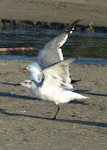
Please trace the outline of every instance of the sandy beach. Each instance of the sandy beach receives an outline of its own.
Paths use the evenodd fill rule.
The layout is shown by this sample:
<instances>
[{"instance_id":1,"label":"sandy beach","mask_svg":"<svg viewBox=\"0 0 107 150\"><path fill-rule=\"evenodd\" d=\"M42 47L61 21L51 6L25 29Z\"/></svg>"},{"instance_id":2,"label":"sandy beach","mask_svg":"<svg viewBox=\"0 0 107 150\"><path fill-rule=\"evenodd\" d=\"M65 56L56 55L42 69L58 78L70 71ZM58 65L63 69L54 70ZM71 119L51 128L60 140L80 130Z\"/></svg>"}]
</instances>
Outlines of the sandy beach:
<instances>
[{"instance_id":1,"label":"sandy beach","mask_svg":"<svg viewBox=\"0 0 107 150\"><path fill-rule=\"evenodd\" d=\"M70 71L72 79L81 79L81 82L74 84L74 88L78 91L77 92L90 97L88 100L74 101L64 104L60 104L61 109L58 115L56 120L50 120L54 115L57 108L54 103L41 101L33 97L29 90L23 87L14 87L14 84L19 83L24 80L30 78L30 73L27 71L23 71L22 69L32 62L30 61L0 60L0 103L1 101L0 108L0 149L7 150L20 150L29 150L42 149L55 150L53 149L82 150L90 149L97 150L103 150L107 149L107 79L106 81L107 73L107 66L95 65L78 65L74 63L70 65Z\"/></svg>"},{"instance_id":2,"label":"sandy beach","mask_svg":"<svg viewBox=\"0 0 107 150\"><path fill-rule=\"evenodd\" d=\"M0 136L0 150L66 150L107 150L107 66L97 65L78 65L74 63L70 65L70 71L72 80L79 79L82 81L75 84L74 83L74 87L79 94L90 97L90 99L78 101L72 101L69 103L63 104L59 104L61 108L56 120L50 120L56 112L57 108L54 103L49 102L41 101L35 98L29 91L29 90L23 87L15 87L14 84L19 83L26 79L30 79L30 72L21 70L33 61L15 60L0 60ZM23 20L32 21L35 26L38 21L50 23L53 22L66 24L74 21L79 18L84 18L79 24L84 26L88 24L93 21L93 25L96 26L103 27L101 26L107 27L107 4L106 0L98 0L97 2L94 0L65 0L45 0L46 1L41 0L37 1L38 0L0 0L0 26L4 25L3 24L3 19L9 20L10 22L14 20L17 23Z\"/></svg>"},{"instance_id":3,"label":"sandy beach","mask_svg":"<svg viewBox=\"0 0 107 150\"><path fill-rule=\"evenodd\" d=\"M11 21L14 20L16 24L21 20L23 20L32 21L35 26L37 22L45 22L50 24L51 22L62 23L64 24L72 22L79 18L81 18L84 20L78 24L83 25L89 25L90 22L93 22L93 26L98 26L102 27L103 26L107 27L107 1L105 0L97 0L65 0L43 0L31 0L8 0L10 1L4 0L0 0L0 14L1 24L3 23L2 20L2 19L6 19Z\"/></svg>"}]
</instances>

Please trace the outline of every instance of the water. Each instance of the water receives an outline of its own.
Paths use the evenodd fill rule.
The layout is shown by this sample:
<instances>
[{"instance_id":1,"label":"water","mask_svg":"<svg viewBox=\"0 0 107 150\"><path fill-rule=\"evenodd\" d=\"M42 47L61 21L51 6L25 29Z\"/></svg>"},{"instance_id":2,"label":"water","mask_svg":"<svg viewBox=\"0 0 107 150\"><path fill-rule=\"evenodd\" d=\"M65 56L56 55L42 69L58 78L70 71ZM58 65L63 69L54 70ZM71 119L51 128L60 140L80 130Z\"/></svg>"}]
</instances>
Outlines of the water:
<instances>
[{"instance_id":1,"label":"water","mask_svg":"<svg viewBox=\"0 0 107 150\"><path fill-rule=\"evenodd\" d=\"M6 27L8 28L2 28L0 31L0 48L9 47L33 47L34 49L35 50L23 51L14 51L0 52L0 59L9 59L22 60L20 59L27 60L32 60L34 61L37 54L40 49L57 34L60 30L58 29L46 29L31 27L26 28L22 27L16 28L10 28ZM63 53L65 58L72 57L78 55L78 59L75 62L78 64L98 64L107 65L107 33L95 32L93 34L89 34L89 33L75 31L68 39L67 41L62 48L63 49Z\"/></svg>"}]
</instances>

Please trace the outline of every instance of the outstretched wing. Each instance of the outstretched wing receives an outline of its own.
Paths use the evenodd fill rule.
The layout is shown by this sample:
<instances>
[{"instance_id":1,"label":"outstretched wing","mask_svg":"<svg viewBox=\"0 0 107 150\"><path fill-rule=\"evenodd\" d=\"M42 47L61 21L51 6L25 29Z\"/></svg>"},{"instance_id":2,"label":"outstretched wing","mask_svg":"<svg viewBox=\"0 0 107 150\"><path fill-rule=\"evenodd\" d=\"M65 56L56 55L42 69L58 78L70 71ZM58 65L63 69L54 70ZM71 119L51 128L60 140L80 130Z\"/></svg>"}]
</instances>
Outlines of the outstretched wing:
<instances>
[{"instance_id":1,"label":"outstretched wing","mask_svg":"<svg viewBox=\"0 0 107 150\"><path fill-rule=\"evenodd\" d=\"M43 69L44 69L54 64L64 60L62 52L62 49L60 48L66 41L68 37L68 33L66 32L65 32L60 35L56 37L46 44L43 48L38 54L36 57L36 60L42 68Z\"/></svg>"},{"instance_id":2,"label":"outstretched wing","mask_svg":"<svg viewBox=\"0 0 107 150\"><path fill-rule=\"evenodd\" d=\"M38 54L36 57L36 61L38 62L42 69L44 69L54 64L64 60L62 52L62 49L60 48L66 41L70 33L71 35L73 28L71 30L70 28L74 25L80 21L82 20L80 19L77 20L72 23L71 23L65 28L61 31L49 42L48 42Z\"/></svg>"},{"instance_id":3,"label":"outstretched wing","mask_svg":"<svg viewBox=\"0 0 107 150\"><path fill-rule=\"evenodd\" d=\"M74 58L70 58L70 59L65 60L58 63L54 65L43 70L44 78L44 84L48 84L47 85L51 83L52 83L57 86L61 85L63 83L64 86L68 85L70 83L68 82L70 79L69 74L70 76L69 71L69 63L73 62L75 60Z\"/></svg>"}]
</instances>

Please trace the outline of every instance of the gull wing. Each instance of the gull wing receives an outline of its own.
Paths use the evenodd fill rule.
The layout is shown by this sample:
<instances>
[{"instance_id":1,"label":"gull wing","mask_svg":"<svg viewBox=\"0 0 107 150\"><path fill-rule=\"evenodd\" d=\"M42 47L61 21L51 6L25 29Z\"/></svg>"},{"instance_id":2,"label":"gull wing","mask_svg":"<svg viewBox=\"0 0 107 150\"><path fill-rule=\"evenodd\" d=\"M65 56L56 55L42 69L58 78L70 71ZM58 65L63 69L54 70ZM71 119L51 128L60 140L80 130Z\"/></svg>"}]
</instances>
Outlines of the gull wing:
<instances>
[{"instance_id":1,"label":"gull wing","mask_svg":"<svg viewBox=\"0 0 107 150\"><path fill-rule=\"evenodd\" d=\"M43 70L44 78L44 84L47 84L48 86L48 82L50 85L50 83L54 83L56 86L61 84L64 83L64 85L67 81L67 84L70 79L69 74L70 76L69 71L69 63L73 62L75 59L76 58L71 58L66 60L65 60L58 63L54 65Z\"/></svg>"},{"instance_id":2,"label":"gull wing","mask_svg":"<svg viewBox=\"0 0 107 150\"><path fill-rule=\"evenodd\" d=\"M54 64L64 60L62 52L62 49L60 48L66 41L70 33L71 35L73 28L71 30L70 28L77 23L83 19L79 19L77 20L72 23L71 23L61 31L49 42L44 46L42 50L40 50L40 51L36 57L36 61L38 62L42 69L44 69Z\"/></svg>"},{"instance_id":3,"label":"gull wing","mask_svg":"<svg viewBox=\"0 0 107 150\"><path fill-rule=\"evenodd\" d=\"M68 37L68 34L70 33L65 32L60 35L56 37L46 44L43 48L38 54L36 57L36 60L42 68L43 69L44 69L54 64L64 60L62 52L62 49L60 48L66 41Z\"/></svg>"}]
</instances>

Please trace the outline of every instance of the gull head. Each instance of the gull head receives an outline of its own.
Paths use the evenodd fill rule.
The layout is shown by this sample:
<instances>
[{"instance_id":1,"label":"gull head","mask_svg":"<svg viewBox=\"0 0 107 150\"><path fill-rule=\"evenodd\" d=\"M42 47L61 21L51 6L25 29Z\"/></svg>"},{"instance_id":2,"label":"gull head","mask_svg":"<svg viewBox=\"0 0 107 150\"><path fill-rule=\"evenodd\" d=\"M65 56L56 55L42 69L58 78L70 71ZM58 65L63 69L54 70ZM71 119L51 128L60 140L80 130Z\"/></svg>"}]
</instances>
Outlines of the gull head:
<instances>
[{"instance_id":1,"label":"gull head","mask_svg":"<svg viewBox=\"0 0 107 150\"><path fill-rule=\"evenodd\" d=\"M29 89L32 87L33 81L29 79L25 80L22 82L18 84L13 85L15 86L23 86L28 88Z\"/></svg>"},{"instance_id":2,"label":"gull head","mask_svg":"<svg viewBox=\"0 0 107 150\"><path fill-rule=\"evenodd\" d=\"M31 64L22 70L27 70L31 72L31 73L36 72L42 72L42 71L38 64L37 63L33 63Z\"/></svg>"}]
</instances>

